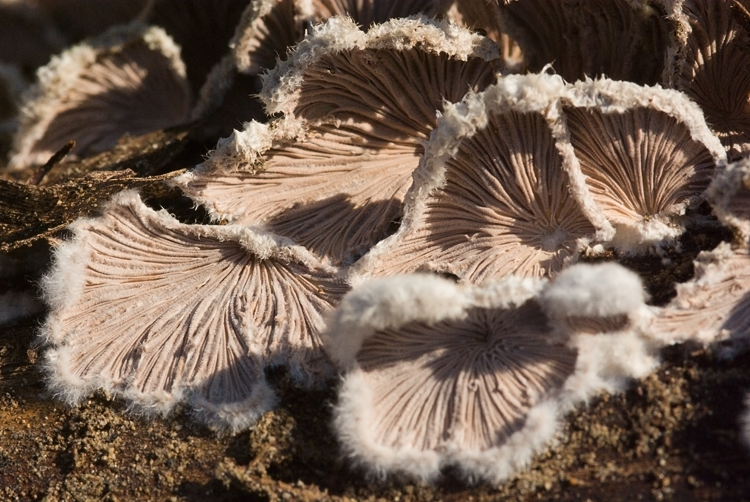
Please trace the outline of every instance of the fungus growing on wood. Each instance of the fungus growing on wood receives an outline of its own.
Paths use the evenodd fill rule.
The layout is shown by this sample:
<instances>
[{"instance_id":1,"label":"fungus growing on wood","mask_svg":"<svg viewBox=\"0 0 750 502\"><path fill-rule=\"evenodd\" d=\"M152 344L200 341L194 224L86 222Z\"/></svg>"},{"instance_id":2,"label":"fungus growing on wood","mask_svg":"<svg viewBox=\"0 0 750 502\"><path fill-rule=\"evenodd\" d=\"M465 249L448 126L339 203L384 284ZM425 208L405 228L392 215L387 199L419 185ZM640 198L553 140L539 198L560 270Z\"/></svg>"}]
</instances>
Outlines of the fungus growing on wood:
<instances>
[{"instance_id":1,"label":"fungus growing on wood","mask_svg":"<svg viewBox=\"0 0 750 502\"><path fill-rule=\"evenodd\" d=\"M401 215L401 203L422 150L421 142L427 138L445 101L457 101L471 88L483 88L495 79L497 52L494 42L448 23L422 19L401 19L374 26L365 34L348 18L333 18L300 43L287 60L268 74L264 95L269 113L281 113L285 116L268 125L253 122L220 143L205 163L176 180L187 195L205 206L213 217L243 224L262 224L275 233L286 236L334 263L350 262L385 235L390 224Z\"/></svg>"},{"instance_id":2,"label":"fungus growing on wood","mask_svg":"<svg viewBox=\"0 0 750 502\"><path fill-rule=\"evenodd\" d=\"M507 0L500 3L500 16L502 29L519 44L524 54L524 61L531 71L541 71L545 65L551 64L557 73L569 82L604 76L617 80L624 80L653 85L659 82L662 74L671 28L661 1L620 0L598 1L576 0Z\"/></svg>"},{"instance_id":3,"label":"fungus growing on wood","mask_svg":"<svg viewBox=\"0 0 750 502\"><path fill-rule=\"evenodd\" d=\"M396 234L379 243L354 267L353 276L378 276L424 270L454 274L464 281L477 282L510 274L541 277L553 274L577 256L578 249L595 236L597 229L570 194L571 181L562 167L562 159L549 125L564 85L559 77L539 74L524 76L506 76L479 94L468 94L460 103L447 107L426 148L426 156L414 176L415 182L409 192L401 227Z\"/></svg>"},{"instance_id":4,"label":"fungus growing on wood","mask_svg":"<svg viewBox=\"0 0 750 502\"><path fill-rule=\"evenodd\" d=\"M273 235L243 227L182 225L164 211L156 212L146 207L135 193L125 191L113 198L101 217L79 220L69 226L74 238L56 249L53 269L42 283L51 312L41 331L42 342L50 347L45 356L49 387L67 403L74 404L98 388L122 397L139 412L167 414L179 401L186 401L201 420L222 429L238 430L248 426L274 403L273 395L264 380L263 367L269 365L287 365L297 381L310 385L330 376L333 368L317 336L324 323L322 317L347 289L332 269L323 267L303 249Z\"/></svg>"},{"instance_id":5,"label":"fungus growing on wood","mask_svg":"<svg viewBox=\"0 0 750 502\"><path fill-rule=\"evenodd\" d=\"M731 160L735 160L750 151L750 77L744 69L750 65L750 53L748 44L750 16L750 3L746 0L684 0L676 3L681 7L689 25L690 33L682 40L676 41L676 46L673 50L681 55L672 64L672 78L674 87L686 94L700 106L705 114L707 122L726 148Z\"/></svg>"},{"instance_id":6,"label":"fungus growing on wood","mask_svg":"<svg viewBox=\"0 0 750 502\"><path fill-rule=\"evenodd\" d=\"M656 87L644 87L630 83L602 79L575 83L569 88L564 100L563 115L566 126L559 135L564 144L565 167L573 178L583 176L585 190L571 192L585 204L593 202L594 210L604 215L616 231L612 239L615 247L624 251L638 251L676 237L685 230L680 218L687 208L701 200L717 167L725 162L726 154L721 144L707 127L700 109L681 93Z\"/></svg>"},{"instance_id":7,"label":"fungus growing on wood","mask_svg":"<svg viewBox=\"0 0 750 502\"><path fill-rule=\"evenodd\" d=\"M77 142L72 154L82 156L112 148L123 134L138 135L183 123L187 120L191 103L190 92L185 79L185 68L179 56L179 49L161 29L132 24L113 28L99 37L76 46L57 56L38 72L38 80L22 110L20 129L14 140L14 148L10 164L12 169L21 169L30 165L41 165L71 140Z\"/></svg>"},{"instance_id":8,"label":"fungus growing on wood","mask_svg":"<svg viewBox=\"0 0 750 502\"><path fill-rule=\"evenodd\" d=\"M378 279L361 285L343 298L323 337L334 359L345 369L335 413L335 427L345 454L377 477L397 473L425 481L436 480L443 467L454 466L465 479L499 482L526 465L553 438L561 415L600 390L619 391L628 377L643 377L655 368L656 360L638 332L609 329L606 334L580 334L574 329L559 330L545 312L561 312L570 304L559 305L561 297L553 288L565 289L572 280L562 279L558 286L539 279L510 277L476 286L461 286L436 276L416 275ZM601 308L590 311L579 302L570 312L596 321L599 314L629 316L644 304L615 300L615 306L604 306L618 292L608 291L606 297L597 300ZM598 275L610 283L624 275L611 267L588 270L581 265L567 277ZM573 281L580 295L586 287L594 287L588 295L595 296L598 287L589 280Z\"/></svg>"}]
</instances>

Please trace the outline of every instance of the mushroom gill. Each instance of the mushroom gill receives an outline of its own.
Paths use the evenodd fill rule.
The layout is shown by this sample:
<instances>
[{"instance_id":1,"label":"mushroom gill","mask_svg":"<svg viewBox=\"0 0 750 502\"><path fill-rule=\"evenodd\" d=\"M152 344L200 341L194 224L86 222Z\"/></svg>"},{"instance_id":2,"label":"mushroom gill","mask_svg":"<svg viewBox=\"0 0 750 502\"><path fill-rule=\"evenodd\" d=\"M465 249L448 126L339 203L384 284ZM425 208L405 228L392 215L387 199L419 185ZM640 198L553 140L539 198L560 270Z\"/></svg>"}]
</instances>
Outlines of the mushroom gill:
<instances>
[{"instance_id":1,"label":"mushroom gill","mask_svg":"<svg viewBox=\"0 0 750 502\"><path fill-rule=\"evenodd\" d=\"M643 309L642 287L635 277L636 297L621 301L626 294L610 288L598 302L602 306L611 299L618 305L589 311L581 302L570 311L571 303L560 294L574 282L577 297L597 295L600 290L592 276L611 285L629 273L615 266L593 268L578 264L562 274L560 282L511 276L498 280L488 280L480 286L458 284L432 275L407 275L378 279L359 285L342 299L323 337L335 361L345 370L333 420L345 454L376 476L400 474L421 480L436 480L444 467L454 467L466 479L500 482L529 463L531 456L542 450L555 434L560 416L601 390L620 391L629 378L646 376L657 364L651 347L642 335L637 317ZM560 325L558 317L546 314L563 312L592 321L583 327L604 326L602 331L587 332L572 324ZM608 326L612 313L627 317L626 326Z\"/></svg>"},{"instance_id":2,"label":"mushroom gill","mask_svg":"<svg viewBox=\"0 0 750 502\"><path fill-rule=\"evenodd\" d=\"M178 48L163 30L135 24L113 27L98 37L66 50L38 71L38 80L22 107L20 128L15 138L10 167L17 170L33 165L41 165L71 140L77 142L72 154L83 156L112 148L123 134L138 135L183 123L187 120L191 104L191 98Z\"/></svg>"},{"instance_id":3,"label":"mushroom gill","mask_svg":"<svg viewBox=\"0 0 750 502\"><path fill-rule=\"evenodd\" d=\"M237 226L182 225L164 211L156 212L146 207L134 192L122 192L107 205L101 217L77 220L70 228L74 237L57 248L53 267L44 280L44 290L51 312L41 331L42 342L47 345L46 366L50 388L72 405L98 388L120 395L139 412L167 414L179 401L186 401L200 419L219 428L235 430L246 428L275 401L265 382L262 368L270 364L286 364L299 382L311 384L331 375L332 367L317 337L325 315L348 288L304 250L272 235Z\"/></svg>"},{"instance_id":4,"label":"mushroom gill","mask_svg":"<svg viewBox=\"0 0 750 502\"><path fill-rule=\"evenodd\" d=\"M422 150L421 142L427 138L445 101L458 101L470 88L483 88L494 80L497 52L493 42L450 24L423 19L401 19L372 27L366 34L345 18L333 18L310 35L267 77L264 95L269 112L285 115L267 126L252 122L219 145L208 160L176 181L188 196L207 207L213 217L241 224L262 224L274 232L290 238L333 263L351 262L386 234L391 223L400 216L403 197Z\"/></svg>"},{"instance_id":5,"label":"mushroom gill","mask_svg":"<svg viewBox=\"0 0 750 502\"><path fill-rule=\"evenodd\" d=\"M572 192L584 204L592 204L595 211L604 215L616 232L612 238L615 248L626 251L636 251L676 237L684 230L680 218L688 207L701 200L717 167L725 162L726 154L721 144L708 128L698 107L681 93L656 87L644 87L630 83L602 79L579 82L568 88L563 105L562 116L566 126L561 139L566 146L565 167L573 178L584 178L583 189Z\"/></svg>"},{"instance_id":6,"label":"mushroom gill","mask_svg":"<svg viewBox=\"0 0 750 502\"><path fill-rule=\"evenodd\" d=\"M506 0L500 2L500 22L505 32L517 42L523 52L525 62L531 71L540 71L550 63L557 73L569 82L604 76L617 80L624 80L653 85L660 81L665 62L665 53L672 28L660 0L616 0L600 1L578 0Z\"/></svg>"},{"instance_id":7,"label":"mushroom gill","mask_svg":"<svg viewBox=\"0 0 750 502\"><path fill-rule=\"evenodd\" d=\"M364 314L354 322L340 323L335 319L327 340L333 345L350 337L363 337L362 344L350 357L335 412L335 426L346 454L378 476L397 473L424 480L434 480L446 465L456 465L465 477L499 482L524 465L555 434L558 405L555 398L576 366L576 351L553 339L545 317L536 302L528 300L542 283L514 279L480 288L462 289L451 282L434 277L417 275L382 279L362 286L343 299L340 310ZM407 310L399 307L400 301L411 308Z\"/></svg>"},{"instance_id":8,"label":"mushroom gill","mask_svg":"<svg viewBox=\"0 0 750 502\"><path fill-rule=\"evenodd\" d=\"M445 10L444 1L438 0L254 0L244 13L231 44L234 50L238 70L246 74L256 75L275 66L277 61L286 59L288 50L301 41L314 25L322 23L334 16L349 16L362 30L367 31L371 25L383 23L391 19L402 18L419 14L429 17L439 15Z\"/></svg>"},{"instance_id":9,"label":"mushroom gill","mask_svg":"<svg viewBox=\"0 0 750 502\"><path fill-rule=\"evenodd\" d=\"M674 87L688 95L703 109L708 124L726 147L731 160L736 160L750 151L750 76L745 70L750 63L750 33L747 28L750 21L750 3L746 0L687 0L678 2L689 24L690 32L684 40L679 41L675 50L684 54L673 63Z\"/></svg>"},{"instance_id":10,"label":"mushroom gill","mask_svg":"<svg viewBox=\"0 0 750 502\"><path fill-rule=\"evenodd\" d=\"M597 230L569 193L570 180L562 167L562 160L550 126L551 114L565 86L559 78L546 75L505 76L481 93L467 95L463 101L447 108L428 144L425 159L414 174L415 182L408 195L402 226L397 233L377 245L354 267L353 276L378 276L424 270L454 274L464 281L477 282L510 274L539 277L552 275L577 256L578 248L594 236Z\"/></svg>"},{"instance_id":11,"label":"mushroom gill","mask_svg":"<svg viewBox=\"0 0 750 502\"><path fill-rule=\"evenodd\" d=\"M672 344L693 340L706 344L731 338L745 337L750 329L750 255L746 245L734 249L729 243L722 243L714 250L700 253L694 263L695 274L692 280L676 285L677 295L667 306L660 310L653 320L650 332L654 339L663 344Z\"/></svg>"}]
</instances>

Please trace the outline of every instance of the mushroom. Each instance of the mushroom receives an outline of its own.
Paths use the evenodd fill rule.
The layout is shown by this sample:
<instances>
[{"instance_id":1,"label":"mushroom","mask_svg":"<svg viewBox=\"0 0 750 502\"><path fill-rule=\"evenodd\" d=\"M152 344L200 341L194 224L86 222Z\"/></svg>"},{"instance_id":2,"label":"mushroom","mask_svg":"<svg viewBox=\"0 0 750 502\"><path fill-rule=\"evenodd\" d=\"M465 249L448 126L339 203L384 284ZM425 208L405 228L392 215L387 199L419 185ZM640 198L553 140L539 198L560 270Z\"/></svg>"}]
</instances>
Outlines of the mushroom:
<instances>
[{"instance_id":1,"label":"mushroom","mask_svg":"<svg viewBox=\"0 0 750 502\"><path fill-rule=\"evenodd\" d=\"M676 3L682 10L687 19L689 34L675 41L673 51L679 54L671 66L673 84L675 88L685 93L701 107L712 130L719 137L729 153L730 160L737 160L750 150L750 78L744 70L750 63L747 38L750 34L747 28L750 17L750 2L733 0L684 0Z\"/></svg>"},{"instance_id":2,"label":"mushroom","mask_svg":"<svg viewBox=\"0 0 750 502\"><path fill-rule=\"evenodd\" d=\"M448 23L416 18L395 20L373 27L365 34L348 18L334 18L319 27L267 76L264 93L268 112L284 114L268 126L253 122L220 143L205 163L175 180L188 196L205 206L216 220L226 219L238 224L262 224L275 233L286 236L334 264L349 263L386 234L392 222L400 216L401 202L422 151L421 142L427 138L445 101L457 101L470 88L483 88L495 78L497 47L489 40Z\"/></svg>"},{"instance_id":3,"label":"mushroom","mask_svg":"<svg viewBox=\"0 0 750 502\"><path fill-rule=\"evenodd\" d=\"M677 296L655 316L650 331L655 340L667 345L692 340L705 344L746 335L750 329L750 319L747 314L750 310L750 256L747 247L734 248L728 243L721 243L716 249L700 253L694 263L695 274L692 280L676 285Z\"/></svg>"},{"instance_id":4,"label":"mushroom","mask_svg":"<svg viewBox=\"0 0 750 502\"><path fill-rule=\"evenodd\" d=\"M583 189L571 192L584 205L593 204L592 210L603 214L615 230L612 243L619 251L636 252L675 238L685 230L681 218L688 206L695 205L701 200L717 167L726 161L726 153L720 142L709 130L698 107L682 94L676 91L602 79L579 82L569 87L565 96L562 115L566 125L558 135L563 144L564 165L572 178L584 180Z\"/></svg>"},{"instance_id":5,"label":"mushroom","mask_svg":"<svg viewBox=\"0 0 750 502\"><path fill-rule=\"evenodd\" d=\"M335 16L348 16L365 31L373 24L379 24L395 18L401 18L421 14L430 17L443 13L446 2L438 0L254 0L245 11L231 43L235 53L238 71L255 76L275 66L277 59L285 60L289 49L301 41L314 25L324 22Z\"/></svg>"},{"instance_id":6,"label":"mushroom","mask_svg":"<svg viewBox=\"0 0 750 502\"><path fill-rule=\"evenodd\" d=\"M209 2L202 0L152 0L150 9L144 16L146 23L162 27L182 49L181 55L186 67L187 76L195 93L203 86L207 75L224 56L230 53L229 45L244 11L250 4L250 0L213 0Z\"/></svg>"},{"instance_id":7,"label":"mushroom","mask_svg":"<svg viewBox=\"0 0 750 502\"><path fill-rule=\"evenodd\" d=\"M162 29L145 27L137 23L113 28L99 37L66 50L38 72L38 79L22 109L20 129L15 137L10 167L17 171L31 165L41 165L71 140L77 142L72 154L81 156L112 148L123 134L137 135L183 123L187 120L191 102L190 94L185 77L185 68L179 56L179 49Z\"/></svg>"},{"instance_id":8,"label":"mushroom","mask_svg":"<svg viewBox=\"0 0 750 502\"><path fill-rule=\"evenodd\" d=\"M505 0L500 3L500 24L505 32L519 44L524 56L524 61L531 71L540 72L545 65L551 64L557 73L569 82L603 76L616 80L627 80L642 84L657 84L660 80L665 62L665 54L672 29L663 4L670 4L665 0L612 0L603 2L582 0Z\"/></svg>"},{"instance_id":9,"label":"mushroom","mask_svg":"<svg viewBox=\"0 0 750 502\"><path fill-rule=\"evenodd\" d=\"M642 377L655 368L657 360L635 327L603 334L588 335L556 328L545 312L560 312L566 307L558 304L561 292L574 282L580 293L591 282L561 279L559 286L539 279L508 277L478 286L461 286L433 275L395 276L364 283L345 296L330 321L324 339L333 357L345 371L335 411L335 427L345 454L374 475L399 474L425 481L435 481L443 467L454 466L464 478L499 483L523 466L553 438L561 415L601 390L619 391L628 377ZM591 312L580 306L570 311L575 315L594 317L600 314L629 316L643 307L640 301L621 301L619 291L610 289L605 296L596 300L601 308ZM603 277L610 285L624 274L605 267L590 271L580 264L561 274Z\"/></svg>"},{"instance_id":10,"label":"mushroom","mask_svg":"<svg viewBox=\"0 0 750 502\"><path fill-rule=\"evenodd\" d=\"M125 191L111 199L101 217L77 220L69 228L74 238L56 248L52 270L45 276L42 286L51 311L41 330L41 342L49 347L45 356L48 386L66 402L73 405L98 388L125 398L132 408L147 414L166 414L180 401L186 401L200 420L218 428L236 431L247 427L275 402L263 376L264 366L286 364L296 381L310 386L332 375L333 368L322 348L317 332L323 327L323 316L348 289L333 269L321 266L308 252L285 239L245 227L190 225L180 223L163 210L158 213L145 206L135 192Z\"/></svg>"},{"instance_id":11,"label":"mushroom","mask_svg":"<svg viewBox=\"0 0 750 502\"><path fill-rule=\"evenodd\" d=\"M346 455L378 477L397 472L424 481L435 480L444 466L456 465L465 477L499 482L529 461L554 435L559 405L556 398L566 378L575 371L576 352L553 340L538 304L529 300L542 285L542 281L509 279L486 287L466 289L438 277L418 275L380 279L364 285L345 296L328 330L329 349L347 370L340 389L334 425Z\"/></svg>"},{"instance_id":12,"label":"mushroom","mask_svg":"<svg viewBox=\"0 0 750 502\"><path fill-rule=\"evenodd\" d=\"M746 158L730 164L724 170L717 174L708 189L708 197L714 214L726 225L730 227L737 233L745 244L750 243L750 159Z\"/></svg>"},{"instance_id":13,"label":"mushroom","mask_svg":"<svg viewBox=\"0 0 750 502\"><path fill-rule=\"evenodd\" d=\"M414 175L415 182L408 194L402 224L397 233L379 243L355 265L352 271L353 280L423 270L456 275L463 281L477 282L510 274L538 277L552 275L576 257L578 251L596 235L597 229L569 192L573 183L562 167L562 158L550 128L564 85L559 77L538 74L523 76L511 75L499 79L498 83L477 94L470 93L461 102L446 108L426 148L427 154Z\"/></svg>"}]
</instances>

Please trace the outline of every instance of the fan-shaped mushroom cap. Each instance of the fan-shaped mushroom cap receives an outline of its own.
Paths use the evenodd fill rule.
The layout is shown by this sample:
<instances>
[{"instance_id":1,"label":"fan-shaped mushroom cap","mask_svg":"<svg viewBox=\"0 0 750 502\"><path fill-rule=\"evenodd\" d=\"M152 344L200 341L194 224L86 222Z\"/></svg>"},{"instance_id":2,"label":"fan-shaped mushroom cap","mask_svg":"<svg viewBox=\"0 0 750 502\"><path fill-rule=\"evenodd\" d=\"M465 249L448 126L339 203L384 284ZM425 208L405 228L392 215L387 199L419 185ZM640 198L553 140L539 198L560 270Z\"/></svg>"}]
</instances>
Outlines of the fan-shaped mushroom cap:
<instances>
[{"instance_id":1,"label":"fan-shaped mushroom cap","mask_svg":"<svg viewBox=\"0 0 750 502\"><path fill-rule=\"evenodd\" d=\"M430 17L443 13L445 1L440 0L254 0L244 13L231 44L234 50L239 71L254 75L274 67L278 59L285 59L288 50L303 39L306 31L310 29L312 25L324 22L334 16L348 16L365 31L373 24L383 23L391 19L412 16L420 13Z\"/></svg>"},{"instance_id":2,"label":"fan-shaped mushroom cap","mask_svg":"<svg viewBox=\"0 0 750 502\"><path fill-rule=\"evenodd\" d=\"M562 160L549 124L553 119L564 85L559 77L539 74L524 76L507 75L481 93L467 95L461 103L447 107L426 148L428 154L414 175L415 181L408 194L403 222L398 232L375 246L353 269L352 278L389 275L425 269L453 274L466 281L476 282L513 273L525 276L540 276L553 274L572 258L587 239L593 238L597 230L569 192L572 182L562 167Z\"/></svg>"},{"instance_id":3,"label":"fan-shaped mushroom cap","mask_svg":"<svg viewBox=\"0 0 750 502\"><path fill-rule=\"evenodd\" d=\"M500 2L501 18L504 31L517 41L523 52L525 61L531 71L541 71L545 65L551 64L559 75L571 82L589 77L593 78L603 76L618 80L627 80L642 84L655 84L659 82L664 66L665 52L669 41L670 27L660 1L622 0L594 1L582 0L508 0Z\"/></svg>"},{"instance_id":4,"label":"fan-shaped mushroom cap","mask_svg":"<svg viewBox=\"0 0 750 502\"><path fill-rule=\"evenodd\" d=\"M677 42L674 50L680 54L673 64L672 77L675 88L685 93L703 109L708 123L727 149L731 159L735 160L750 151L750 77L745 70L750 64L750 47L747 40L750 35L747 28L750 17L750 3L746 0L687 0L678 2L689 22L690 33Z\"/></svg>"},{"instance_id":5,"label":"fan-shaped mushroom cap","mask_svg":"<svg viewBox=\"0 0 750 502\"><path fill-rule=\"evenodd\" d=\"M287 114L268 126L252 123L219 144L208 160L176 181L190 197L206 206L213 217L243 224L262 224L336 263L351 261L384 236L391 222L400 216L401 203L422 150L421 141L427 138L445 101L458 101L468 89L487 86L495 77L496 46L489 40L445 22L440 23L425 19L401 19L378 25L364 33L348 18L333 18L298 45L287 61L270 73L266 84L277 83L265 92L269 111Z\"/></svg>"},{"instance_id":6,"label":"fan-shaped mushroom cap","mask_svg":"<svg viewBox=\"0 0 750 502\"><path fill-rule=\"evenodd\" d=\"M565 165L572 178L584 177L586 190L572 192L584 204L593 202L594 210L603 213L616 230L612 244L624 251L639 250L679 235L684 229L678 220L687 207L701 199L717 166L726 162L726 153L718 140L709 130L698 107L679 92L653 87L643 87L630 83L602 79L575 83L566 94L563 115L567 126L561 141L571 144L564 147Z\"/></svg>"},{"instance_id":7,"label":"fan-shaped mushroom cap","mask_svg":"<svg viewBox=\"0 0 750 502\"><path fill-rule=\"evenodd\" d=\"M642 376L655 367L656 361L637 332L613 332L603 336L572 333L568 343L557 335L535 298L546 284L544 280L510 277L476 286L463 286L432 276L413 275L381 279L366 283L343 298L323 338L337 361L346 368L335 414L335 425L345 453L377 476L395 472L428 481L437 477L442 467L454 464L465 477L499 482L523 466L552 439L559 415L601 389L618 390L628 376Z\"/></svg>"},{"instance_id":8,"label":"fan-shaped mushroom cap","mask_svg":"<svg viewBox=\"0 0 750 502\"><path fill-rule=\"evenodd\" d=\"M123 134L138 135L182 123L187 120L190 107L190 94L185 78L185 68L179 56L179 49L161 29L132 24L113 28L98 38L73 47L55 58L38 72L38 81L22 111L21 128L15 139L11 168L20 169L31 164L42 164L70 140L77 141L73 153L79 155L102 151L114 146Z\"/></svg>"},{"instance_id":9,"label":"fan-shaped mushroom cap","mask_svg":"<svg viewBox=\"0 0 750 502\"><path fill-rule=\"evenodd\" d=\"M485 297L481 308L471 300L472 293L448 281L430 277L414 276L383 279L381 285L365 286L362 297L356 290L342 301L343 311L361 310L365 315L357 322L355 318L332 324L340 330L329 333L332 348L351 337L363 339L344 378L335 415L335 426L347 454L376 474L401 473L424 480L434 479L444 465L455 464L469 477L499 481L527 463L530 456L548 442L555 431L558 405L554 399L568 376L575 370L576 352L550 339L550 330L537 304L525 301L539 288L539 283L511 279L494 289L496 298ZM408 299L403 305L387 298ZM376 310L385 302L390 308ZM370 309L375 309L375 315L366 315ZM372 287L382 290L373 294ZM456 305L455 298L464 298Z\"/></svg>"},{"instance_id":10,"label":"fan-shaped mushroom cap","mask_svg":"<svg viewBox=\"0 0 750 502\"><path fill-rule=\"evenodd\" d=\"M708 197L715 215L725 224L731 227L740 234L746 245L750 244L750 159L746 158L729 165L713 179L708 191Z\"/></svg>"},{"instance_id":11,"label":"fan-shaped mushroom cap","mask_svg":"<svg viewBox=\"0 0 750 502\"><path fill-rule=\"evenodd\" d=\"M746 246L734 249L727 243L722 243L713 251L701 253L695 262L695 276L690 281L677 285L677 295L667 306L660 310L653 320L649 332L659 343L670 344L693 340L706 344L739 335L745 336L750 329L750 254Z\"/></svg>"},{"instance_id":12,"label":"fan-shaped mushroom cap","mask_svg":"<svg viewBox=\"0 0 750 502\"><path fill-rule=\"evenodd\" d=\"M313 383L331 375L332 367L319 342L317 331L322 328L322 316L345 293L345 285L303 249L273 235L235 226L182 225L164 211L158 213L146 207L133 192L124 192L114 198L100 218L79 220L70 226L75 238L57 249L54 267L42 283L51 311L40 335L50 347L46 356L49 386L71 405L98 387L123 396L139 411L167 413L180 400L186 400L202 419L219 427L237 430L248 426L273 403L274 397L264 381L263 366L284 363L302 383Z\"/></svg>"}]
</instances>

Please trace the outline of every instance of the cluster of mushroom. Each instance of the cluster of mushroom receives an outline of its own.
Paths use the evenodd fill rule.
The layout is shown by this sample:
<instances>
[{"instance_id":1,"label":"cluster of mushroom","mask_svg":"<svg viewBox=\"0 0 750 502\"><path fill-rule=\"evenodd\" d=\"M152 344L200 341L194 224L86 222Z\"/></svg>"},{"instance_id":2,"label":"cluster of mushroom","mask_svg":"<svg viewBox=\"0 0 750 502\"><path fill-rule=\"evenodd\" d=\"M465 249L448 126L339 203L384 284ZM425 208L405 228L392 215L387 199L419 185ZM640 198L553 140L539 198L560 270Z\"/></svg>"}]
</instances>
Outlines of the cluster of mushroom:
<instances>
[{"instance_id":1,"label":"cluster of mushroom","mask_svg":"<svg viewBox=\"0 0 750 502\"><path fill-rule=\"evenodd\" d=\"M694 338L707 344L725 335L745 336L748 326L737 313L745 309L748 221L746 160L725 166L745 154L748 113L711 92L701 99L707 84L724 70L712 60L746 57L734 44L709 55L706 40L744 40L744 14L731 3L710 0L586 2L574 10L571 1L455 2L305 2L256 0L247 7L231 43L235 50L198 78L199 100L192 102L191 70L165 31L138 23L116 28L58 57L39 73L40 81L25 108L10 168L42 163L72 136L78 143L77 155L111 146L122 133L108 126L77 130L67 126L90 96L49 115L50 105L91 89L92 82L111 80L116 91L92 93L140 113L133 103L161 84L170 89L159 120L128 131L133 134L199 119L223 131L234 77L264 73L260 95L271 122L252 121L220 141L204 163L169 181L207 210L217 225L188 224L146 206L134 191L116 195L98 216L71 224L72 238L58 247L42 288L51 311L41 331L50 388L72 405L98 388L122 397L138 412L165 414L184 401L201 421L233 432L250 426L277 401L264 376L264 367L283 364L301 385L321 385L340 371L343 376L334 424L346 454L375 474L401 473L422 480L434 480L445 466L455 466L468 479L498 482L522 467L554 437L560 416L601 390L615 391L656 368L658 347ZM620 266L575 264L581 255L646 253L675 242L707 195L719 219L743 237L739 248L725 244L700 256L695 279L678 287L678 296L664 308L648 307L640 279ZM540 19L562 19L567 22L543 34L528 20L530 11ZM160 69L136 86L131 79L152 58ZM627 51L598 42L613 25ZM749 83L731 81L729 94L747 100ZM73 61L86 82L68 79ZM483 27L490 39L455 23ZM405 17L418 12L452 18ZM115 72L116 59L131 61Z\"/></svg>"}]
</instances>

